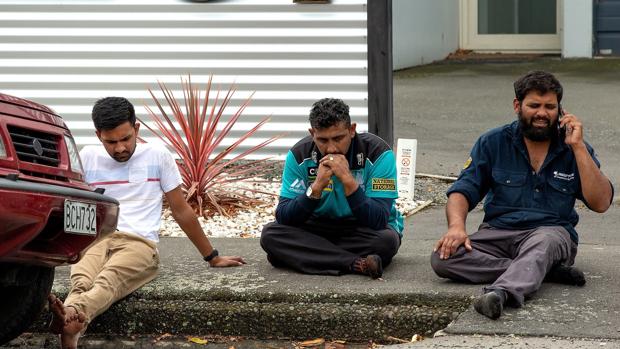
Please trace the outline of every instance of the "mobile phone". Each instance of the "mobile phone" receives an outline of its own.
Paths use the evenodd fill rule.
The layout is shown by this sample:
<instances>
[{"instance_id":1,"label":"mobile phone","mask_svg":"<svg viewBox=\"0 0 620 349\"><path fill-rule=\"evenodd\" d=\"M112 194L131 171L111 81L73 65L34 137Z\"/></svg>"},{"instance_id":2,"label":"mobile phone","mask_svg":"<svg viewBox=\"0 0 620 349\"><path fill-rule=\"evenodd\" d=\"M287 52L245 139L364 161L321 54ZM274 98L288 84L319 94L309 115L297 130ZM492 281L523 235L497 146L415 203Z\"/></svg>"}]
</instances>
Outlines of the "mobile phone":
<instances>
[{"instance_id":1,"label":"mobile phone","mask_svg":"<svg viewBox=\"0 0 620 349\"><path fill-rule=\"evenodd\" d=\"M560 123L564 115L564 112L562 107L561 104L558 104L558 116L557 125L559 137L562 141L564 141L566 134L566 126L561 126L561 124Z\"/></svg>"}]
</instances>

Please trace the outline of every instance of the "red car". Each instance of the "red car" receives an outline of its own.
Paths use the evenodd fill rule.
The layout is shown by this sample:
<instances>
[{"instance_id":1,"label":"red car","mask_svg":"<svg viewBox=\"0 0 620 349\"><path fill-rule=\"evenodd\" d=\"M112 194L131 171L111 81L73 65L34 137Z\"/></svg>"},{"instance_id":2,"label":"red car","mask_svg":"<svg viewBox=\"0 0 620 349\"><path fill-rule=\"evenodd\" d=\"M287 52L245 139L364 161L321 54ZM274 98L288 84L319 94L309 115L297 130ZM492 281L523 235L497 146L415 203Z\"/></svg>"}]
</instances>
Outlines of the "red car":
<instances>
[{"instance_id":1,"label":"red car","mask_svg":"<svg viewBox=\"0 0 620 349\"><path fill-rule=\"evenodd\" d=\"M78 261L85 250L100 237L115 230L118 217L118 202L86 184L77 148L69 130L60 116L48 107L16 97L0 93L0 345L19 335L36 319L43 308L53 283L54 267Z\"/></svg>"}]
</instances>

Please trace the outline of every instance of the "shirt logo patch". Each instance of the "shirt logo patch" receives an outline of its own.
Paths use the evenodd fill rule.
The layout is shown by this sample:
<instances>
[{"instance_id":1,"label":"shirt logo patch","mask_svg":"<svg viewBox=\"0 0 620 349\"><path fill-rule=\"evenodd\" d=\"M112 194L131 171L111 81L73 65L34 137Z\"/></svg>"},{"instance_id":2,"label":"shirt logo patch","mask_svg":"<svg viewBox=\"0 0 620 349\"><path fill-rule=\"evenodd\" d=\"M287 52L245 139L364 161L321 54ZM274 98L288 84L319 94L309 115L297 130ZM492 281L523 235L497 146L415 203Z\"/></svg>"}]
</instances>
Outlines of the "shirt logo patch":
<instances>
[{"instance_id":1,"label":"shirt logo patch","mask_svg":"<svg viewBox=\"0 0 620 349\"><path fill-rule=\"evenodd\" d=\"M463 167L463 169L467 169L470 165L472 161L472 159L470 156L466 161Z\"/></svg>"},{"instance_id":2,"label":"shirt logo patch","mask_svg":"<svg viewBox=\"0 0 620 349\"><path fill-rule=\"evenodd\" d=\"M372 178L372 190L375 191L395 191L396 189L396 184L395 179L376 178Z\"/></svg>"},{"instance_id":3,"label":"shirt logo patch","mask_svg":"<svg viewBox=\"0 0 620 349\"><path fill-rule=\"evenodd\" d=\"M575 176L575 174L573 173L568 174L559 172L560 171L555 171L553 172L554 178L566 181L570 181L574 180Z\"/></svg>"},{"instance_id":4,"label":"shirt logo patch","mask_svg":"<svg viewBox=\"0 0 620 349\"><path fill-rule=\"evenodd\" d=\"M308 166L307 171L309 177L314 177L316 176L318 171L318 167L309 167Z\"/></svg>"},{"instance_id":5,"label":"shirt logo patch","mask_svg":"<svg viewBox=\"0 0 620 349\"><path fill-rule=\"evenodd\" d=\"M292 191L300 193L304 193L307 187L303 179L295 179L291 184L289 188Z\"/></svg>"}]
</instances>

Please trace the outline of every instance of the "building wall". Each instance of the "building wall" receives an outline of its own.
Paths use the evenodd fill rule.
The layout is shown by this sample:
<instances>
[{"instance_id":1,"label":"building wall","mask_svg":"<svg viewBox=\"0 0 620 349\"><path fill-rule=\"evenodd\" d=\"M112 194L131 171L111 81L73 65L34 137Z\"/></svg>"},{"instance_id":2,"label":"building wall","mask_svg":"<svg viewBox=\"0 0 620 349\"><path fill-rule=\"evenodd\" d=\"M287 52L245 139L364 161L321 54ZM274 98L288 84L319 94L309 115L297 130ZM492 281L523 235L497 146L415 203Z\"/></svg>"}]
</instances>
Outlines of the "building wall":
<instances>
[{"instance_id":1,"label":"building wall","mask_svg":"<svg viewBox=\"0 0 620 349\"><path fill-rule=\"evenodd\" d=\"M572 0L564 2L563 10L562 56L566 58L592 57L593 47L593 5L592 0Z\"/></svg>"},{"instance_id":2,"label":"building wall","mask_svg":"<svg viewBox=\"0 0 620 349\"><path fill-rule=\"evenodd\" d=\"M458 49L459 43L459 6L458 1L432 0L393 0L392 5L393 39L393 65L395 70L428 63L443 59L450 53Z\"/></svg>"},{"instance_id":3,"label":"building wall","mask_svg":"<svg viewBox=\"0 0 620 349\"><path fill-rule=\"evenodd\" d=\"M175 92L177 99L182 99L181 76L190 75L203 89L212 73L214 89L227 89L235 81L237 90L222 119L227 121L254 90L252 101L221 146L227 147L262 119L271 115L271 121L238 148L240 152L275 135L285 133L284 137L256 153L257 157L271 156L282 157L293 144L308 134L308 113L312 102L324 97L340 97L351 106L351 117L360 130L367 130L368 100L367 21L366 0L333 0L328 4L295 4L291 1L275 0L237 0L196 2L173 0L0 0L0 91L47 105L60 114L71 129L79 146L98 143L90 116L93 103L100 98L113 95L126 97L134 104L139 117L150 121L145 105L157 110L146 88L153 88L159 97L157 81L162 81ZM148 141L158 141L143 127L140 135Z\"/></svg>"}]
</instances>

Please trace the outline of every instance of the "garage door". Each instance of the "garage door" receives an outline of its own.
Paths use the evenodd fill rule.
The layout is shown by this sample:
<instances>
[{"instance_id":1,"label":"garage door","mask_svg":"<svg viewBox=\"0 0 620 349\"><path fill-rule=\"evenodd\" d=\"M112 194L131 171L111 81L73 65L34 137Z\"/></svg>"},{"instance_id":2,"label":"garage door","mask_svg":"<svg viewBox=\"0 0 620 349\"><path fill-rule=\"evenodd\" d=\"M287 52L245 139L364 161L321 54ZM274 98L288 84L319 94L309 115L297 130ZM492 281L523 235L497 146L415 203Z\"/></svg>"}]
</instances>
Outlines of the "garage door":
<instances>
[{"instance_id":1,"label":"garage door","mask_svg":"<svg viewBox=\"0 0 620 349\"><path fill-rule=\"evenodd\" d=\"M611 55L616 56L620 56L620 0L597 0L595 3L595 29L596 33L595 50L595 55L603 55L607 56Z\"/></svg>"}]
</instances>

